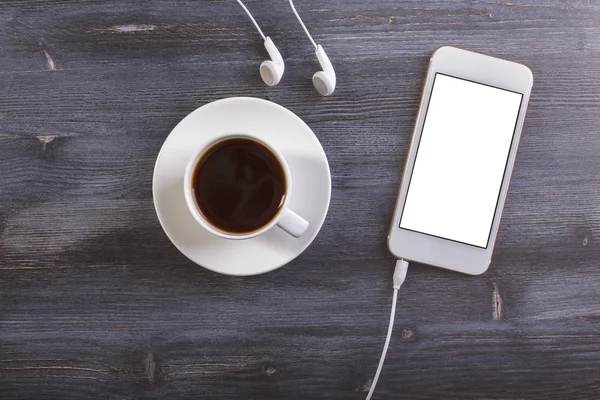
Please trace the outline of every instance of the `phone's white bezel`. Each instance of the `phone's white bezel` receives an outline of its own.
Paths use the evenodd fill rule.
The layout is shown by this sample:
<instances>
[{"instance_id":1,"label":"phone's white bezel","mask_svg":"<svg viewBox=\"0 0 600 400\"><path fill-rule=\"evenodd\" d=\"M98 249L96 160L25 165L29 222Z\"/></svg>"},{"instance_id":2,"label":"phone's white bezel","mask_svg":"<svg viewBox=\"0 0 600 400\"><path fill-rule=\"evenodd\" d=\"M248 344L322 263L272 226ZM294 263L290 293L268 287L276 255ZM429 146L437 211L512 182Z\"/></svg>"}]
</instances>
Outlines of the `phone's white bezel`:
<instances>
[{"instance_id":1,"label":"phone's white bezel","mask_svg":"<svg viewBox=\"0 0 600 400\"><path fill-rule=\"evenodd\" d=\"M442 47L437 50L431 58L411 145L388 238L388 247L396 257L427 264L468 274L475 275L483 273L489 266L513 167L533 80L530 69L520 64L452 47ZM487 248L482 248L399 228L401 215L405 201L433 85L436 72L520 93L523 96L497 204Z\"/></svg>"}]
</instances>

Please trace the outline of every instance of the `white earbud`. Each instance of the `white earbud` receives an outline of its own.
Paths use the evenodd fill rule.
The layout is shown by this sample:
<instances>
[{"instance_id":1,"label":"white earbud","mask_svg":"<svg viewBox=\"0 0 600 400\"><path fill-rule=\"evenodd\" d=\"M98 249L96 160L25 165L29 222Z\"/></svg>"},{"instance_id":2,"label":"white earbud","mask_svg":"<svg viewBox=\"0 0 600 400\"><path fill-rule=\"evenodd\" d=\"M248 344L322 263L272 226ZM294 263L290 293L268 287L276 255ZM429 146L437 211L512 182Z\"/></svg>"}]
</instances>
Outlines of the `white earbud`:
<instances>
[{"instance_id":1,"label":"white earbud","mask_svg":"<svg viewBox=\"0 0 600 400\"><path fill-rule=\"evenodd\" d=\"M313 84L319 93L324 96L329 96L334 92L336 84L336 75L333 67L329 59L322 46L316 44L295 8L292 0L289 0L290 5L294 13L306 34L315 48L316 50L316 54L322 70L315 73L312 78Z\"/></svg>"},{"instance_id":2,"label":"white earbud","mask_svg":"<svg viewBox=\"0 0 600 400\"><path fill-rule=\"evenodd\" d=\"M271 59L261 63L260 68L260 75L264 82L269 86L276 86L280 81L285 69L283 58L271 39L266 37L264 45Z\"/></svg>"},{"instance_id":3,"label":"white earbud","mask_svg":"<svg viewBox=\"0 0 600 400\"><path fill-rule=\"evenodd\" d=\"M261 63L260 68L260 75L264 82L269 86L274 86L279 83L285 70L283 58L271 39L265 36L258 24L241 0L237 0L237 1L247 14L260 34L264 41L264 45L271 59Z\"/></svg>"},{"instance_id":4,"label":"white earbud","mask_svg":"<svg viewBox=\"0 0 600 400\"><path fill-rule=\"evenodd\" d=\"M324 70L314 73L312 80L314 86L319 93L324 96L329 96L334 92L336 84L336 75L332 65L327 55L321 45L317 45L316 55L321 67Z\"/></svg>"}]
</instances>

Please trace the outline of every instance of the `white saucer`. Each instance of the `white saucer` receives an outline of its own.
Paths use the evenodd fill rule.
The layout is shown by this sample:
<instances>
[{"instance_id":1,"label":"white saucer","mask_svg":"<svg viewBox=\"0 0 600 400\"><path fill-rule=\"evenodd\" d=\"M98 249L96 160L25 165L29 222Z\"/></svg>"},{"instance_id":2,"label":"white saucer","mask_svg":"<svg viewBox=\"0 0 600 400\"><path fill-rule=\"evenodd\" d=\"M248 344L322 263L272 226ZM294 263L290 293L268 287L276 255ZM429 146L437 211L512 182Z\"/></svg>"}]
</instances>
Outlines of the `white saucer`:
<instances>
[{"instance_id":1,"label":"white saucer","mask_svg":"<svg viewBox=\"0 0 600 400\"><path fill-rule=\"evenodd\" d=\"M223 274L244 276L265 273L283 266L301 254L312 242L321 228L329 207L331 191L331 179L328 161L320 143L312 131L300 118L284 107L262 99L238 97L220 100L200 107L182 120L173 130L164 142L156 161L153 178L153 199L158 218L165 232L174 245L190 260L210 270ZM245 240L228 240L213 235L199 225L187 209L183 189L183 177L187 163L203 145L224 133L249 133L263 139L281 151L290 167L294 189L289 206L311 224L302 238L295 238L276 227L257 237Z\"/></svg>"}]
</instances>

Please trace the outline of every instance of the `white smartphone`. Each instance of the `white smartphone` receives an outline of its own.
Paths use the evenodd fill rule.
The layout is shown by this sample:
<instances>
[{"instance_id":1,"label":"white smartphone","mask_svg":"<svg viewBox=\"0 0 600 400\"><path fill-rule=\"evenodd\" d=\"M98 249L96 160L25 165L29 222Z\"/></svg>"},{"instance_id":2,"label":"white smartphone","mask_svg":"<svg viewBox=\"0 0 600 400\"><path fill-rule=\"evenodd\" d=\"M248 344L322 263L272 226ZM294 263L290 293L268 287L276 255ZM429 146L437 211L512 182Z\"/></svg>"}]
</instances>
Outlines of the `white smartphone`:
<instances>
[{"instance_id":1,"label":"white smartphone","mask_svg":"<svg viewBox=\"0 0 600 400\"><path fill-rule=\"evenodd\" d=\"M396 257L474 275L483 273L489 266L519 141L533 80L531 70L523 65L451 47L442 47L435 52L431 59L408 158L388 239L388 247Z\"/></svg>"}]
</instances>

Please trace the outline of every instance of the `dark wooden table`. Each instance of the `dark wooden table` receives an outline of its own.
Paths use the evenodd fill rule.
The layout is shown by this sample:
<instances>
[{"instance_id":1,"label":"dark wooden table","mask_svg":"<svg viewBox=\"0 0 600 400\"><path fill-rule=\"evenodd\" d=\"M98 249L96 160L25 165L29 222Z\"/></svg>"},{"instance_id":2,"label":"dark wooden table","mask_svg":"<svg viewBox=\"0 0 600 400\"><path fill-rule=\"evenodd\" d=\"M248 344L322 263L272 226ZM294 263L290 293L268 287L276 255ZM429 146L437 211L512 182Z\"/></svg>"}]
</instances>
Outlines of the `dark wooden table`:
<instances>
[{"instance_id":1,"label":"dark wooden table","mask_svg":"<svg viewBox=\"0 0 600 400\"><path fill-rule=\"evenodd\" d=\"M492 265L488 273L474 278L414 264L402 290L391 348L374 399L456 398L460 399L549 398L600 399L600 1L421 1L297 0L297 7L335 65L339 83L334 97L321 98L309 82L318 65L311 47L285 1L246 0L265 32L275 40L287 63L281 85L268 89L259 78L258 65L266 56L261 39L234 0L195 1L187 0L6 0L0 3L0 397L4 399L155 399L203 398L276 399L364 399L377 365L388 321L394 260L385 247L386 236L413 127L429 57L441 45L452 45L525 63L533 70L535 83ZM242 279L214 274L190 262L170 243L160 227L152 204L151 179L155 158L165 138L180 119L199 106L227 96L253 96L274 101L297 113L315 130L329 158L333 181L332 203L323 229L309 249L289 265L265 275Z\"/></svg>"}]
</instances>

